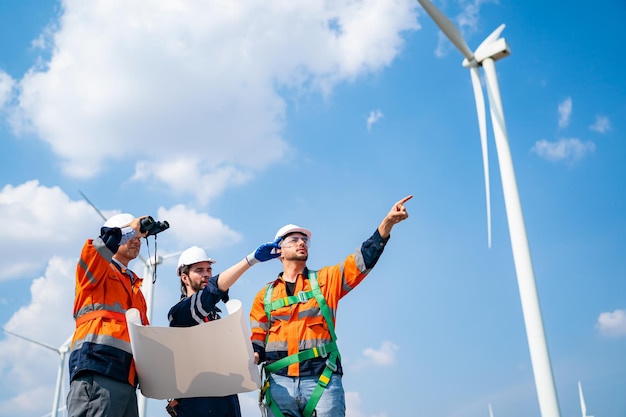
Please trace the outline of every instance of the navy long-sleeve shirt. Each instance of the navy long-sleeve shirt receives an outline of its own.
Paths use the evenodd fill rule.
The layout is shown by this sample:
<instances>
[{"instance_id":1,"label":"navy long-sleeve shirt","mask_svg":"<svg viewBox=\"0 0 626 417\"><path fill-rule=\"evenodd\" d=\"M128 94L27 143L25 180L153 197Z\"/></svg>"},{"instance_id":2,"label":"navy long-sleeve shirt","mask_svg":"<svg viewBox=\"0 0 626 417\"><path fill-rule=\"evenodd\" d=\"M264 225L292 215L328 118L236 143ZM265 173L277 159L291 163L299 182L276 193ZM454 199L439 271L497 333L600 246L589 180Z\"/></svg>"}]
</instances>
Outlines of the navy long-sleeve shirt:
<instances>
[{"instance_id":1,"label":"navy long-sleeve shirt","mask_svg":"<svg viewBox=\"0 0 626 417\"><path fill-rule=\"evenodd\" d=\"M190 327L220 318L219 314L221 310L216 306L219 301L228 301L228 291L221 291L217 286L219 275L210 278L205 288L194 294L181 300L169 310L168 317L170 327ZM241 417L238 395L234 394L224 397L200 397L179 399L179 404L174 408L178 413L185 416L202 416L215 415L227 417Z\"/></svg>"},{"instance_id":2,"label":"navy long-sleeve shirt","mask_svg":"<svg viewBox=\"0 0 626 417\"><path fill-rule=\"evenodd\" d=\"M228 301L228 291L221 291L218 287L219 274L210 278L205 288L194 294L181 300L169 310L168 317L170 327L190 327L219 318L220 309L216 306L219 301Z\"/></svg>"}]
</instances>

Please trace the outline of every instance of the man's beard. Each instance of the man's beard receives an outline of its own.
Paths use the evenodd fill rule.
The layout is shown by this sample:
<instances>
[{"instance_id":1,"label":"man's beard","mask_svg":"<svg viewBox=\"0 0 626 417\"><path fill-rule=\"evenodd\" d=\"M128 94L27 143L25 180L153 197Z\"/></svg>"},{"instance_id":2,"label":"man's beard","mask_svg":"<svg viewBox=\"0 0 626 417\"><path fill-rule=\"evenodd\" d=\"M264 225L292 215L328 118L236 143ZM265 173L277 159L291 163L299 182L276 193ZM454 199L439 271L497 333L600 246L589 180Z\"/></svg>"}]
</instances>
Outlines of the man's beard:
<instances>
[{"instance_id":1,"label":"man's beard","mask_svg":"<svg viewBox=\"0 0 626 417\"><path fill-rule=\"evenodd\" d=\"M192 282L190 284L191 289L195 291L195 292L199 292L207 286L202 283L203 282L198 283Z\"/></svg>"},{"instance_id":2,"label":"man's beard","mask_svg":"<svg viewBox=\"0 0 626 417\"><path fill-rule=\"evenodd\" d=\"M295 253L295 254L291 256L285 257L285 260L290 261L307 261L308 259L308 253L303 254L297 253Z\"/></svg>"}]
</instances>

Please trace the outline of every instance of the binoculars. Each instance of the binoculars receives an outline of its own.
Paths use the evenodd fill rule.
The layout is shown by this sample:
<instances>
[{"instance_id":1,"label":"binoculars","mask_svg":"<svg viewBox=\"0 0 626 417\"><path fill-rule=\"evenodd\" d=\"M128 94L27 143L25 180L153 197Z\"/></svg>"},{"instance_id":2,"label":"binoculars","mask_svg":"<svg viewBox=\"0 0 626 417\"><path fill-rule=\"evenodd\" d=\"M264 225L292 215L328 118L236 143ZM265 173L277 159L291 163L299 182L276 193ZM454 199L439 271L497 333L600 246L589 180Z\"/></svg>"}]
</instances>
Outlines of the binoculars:
<instances>
[{"instance_id":1,"label":"binoculars","mask_svg":"<svg viewBox=\"0 0 626 417\"><path fill-rule=\"evenodd\" d=\"M140 222L140 232L144 233L148 232L146 237L151 235L155 235L169 228L169 223L166 221L155 221L151 216L147 216L149 217L143 218Z\"/></svg>"}]
</instances>

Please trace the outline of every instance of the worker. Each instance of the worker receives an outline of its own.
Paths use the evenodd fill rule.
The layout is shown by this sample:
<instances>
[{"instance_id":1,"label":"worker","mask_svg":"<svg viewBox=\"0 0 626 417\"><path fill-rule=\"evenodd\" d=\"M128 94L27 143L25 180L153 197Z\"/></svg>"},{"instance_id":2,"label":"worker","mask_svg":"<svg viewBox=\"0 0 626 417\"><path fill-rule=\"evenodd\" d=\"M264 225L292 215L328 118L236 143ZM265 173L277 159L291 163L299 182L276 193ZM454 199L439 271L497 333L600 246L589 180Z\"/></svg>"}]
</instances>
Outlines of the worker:
<instances>
[{"instance_id":1,"label":"worker","mask_svg":"<svg viewBox=\"0 0 626 417\"><path fill-rule=\"evenodd\" d=\"M188 327L219 319L221 310L216 305L221 301L226 302L229 298L229 288L253 265L279 256L277 243L271 242L262 245L255 251L234 265L217 275L213 276L212 266L215 262L203 249L197 246L193 246L185 250L179 257L177 272L181 286L181 300L171 308L168 314L169 323L171 327ZM223 397L199 397L174 399L168 402L166 409L172 417L201 417L205 416L236 417L241 417L240 405L237 394L233 394ZM210 358L198 358L198 360L210 360ZM217 339L215 343L221 342Z\"/></svg>"},{"instance_id":2,"label":"worker","mask_svg":"<svg viewBox=\"0 0 626 417\"><path fill-rule=\"evenodd\" d=\"M311 271L306 265L312 233L307 229L291 224L281 227L276 234L276 241L280 246L280 259L284 268L277 278L260 290L254 299L250 314L253 347L256 363L264 363L263 370L265 375L260 397L260 408L271 417L340 417L345 416L345 395L342 383L343 370L336 342L335 321L339 300L361 283L376 264L390 238L392 227L409 217L404 204L413 197L409 195L393 205L372 236L339 264Z\"/></svg>"},{"instance_id":3,"label":"worker","mask_svg":"<svg viewBox=\"0 0 626 417\"><path fill-rule=\"evenodd\" d=\"M83 247L77 267L74 308L73 312L76 326L71 345L69 360L70 388L67 399L68 417L100 417L105 416L128 417L138 417L136 389L138 384L125 314L128 309L135 308L139 310L142 324L148 325L146 302L141 291L142 279L128 268L129 262L139 255L141 247L140 238L148 235L149 231L142 228L142 220L151 217L145 216L137 218L130 214L124 213L113 216L105 222L98 237L87 240Z\"/></svg>"}]
</instances>

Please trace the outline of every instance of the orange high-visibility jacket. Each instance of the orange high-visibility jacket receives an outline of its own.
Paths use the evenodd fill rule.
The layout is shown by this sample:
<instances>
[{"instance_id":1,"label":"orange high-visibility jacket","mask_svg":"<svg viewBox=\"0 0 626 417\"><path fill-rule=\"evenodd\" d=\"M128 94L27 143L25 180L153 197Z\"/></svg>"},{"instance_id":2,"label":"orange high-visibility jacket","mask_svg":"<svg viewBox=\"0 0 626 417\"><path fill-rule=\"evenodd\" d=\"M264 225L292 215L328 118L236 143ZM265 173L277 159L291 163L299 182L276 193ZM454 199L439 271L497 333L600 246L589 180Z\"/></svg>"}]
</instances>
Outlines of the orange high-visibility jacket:
<instances>
[{"instance_id":1,"label":"orange high-visibility jacket","mask_svg":"<svg viewBox=\"0 0 626 417\"><path fill-rule=\"evenodd\" d=\"M282 307L271 312L271 319L269 323L265 307L266 285L255 297L250 313L251 335L254 351L259 354L261 362L265 361L269 364L290 355L331 342L331 336L326 322L315 298L289 306ZM359 284L360 284L377 262L388 240L380 237L377 230L372 237L366 241L352 254L345 258L343 262L336 265L322 268L318 272L318 282L322 293L331 312L334 324L339 300ZM320 376L326 365L326 358L319 357L306 360L276 371L277 374L288 376ZM273 283L271 302L293 294L287 294L287 288L281 273ZM294 295L302 291L311 291L307 268L298 276L295 284ZM342 374L341 364L337 364L338 368L337 373Z\"/></svg>"},{"instance_id":2,"label":"orange high-visibility jacket","mask_svg":"<svg viewBox=\"0 0 626 417\"><path fill-rule=\"evenodd\" d=\"M85 242L76 271L76 289L73 315L76 321L76 329L73 337L69 362L70 380L83 371L94 372L136 386L136 373L132 354L129 334L125 317L126 311L131 308L138 308L143 324L147 325L147 304L140 289L142 282L132 271L121 268L112 261L113 253L105 244L101 237Z\"/></svg>"}]
</instances>

